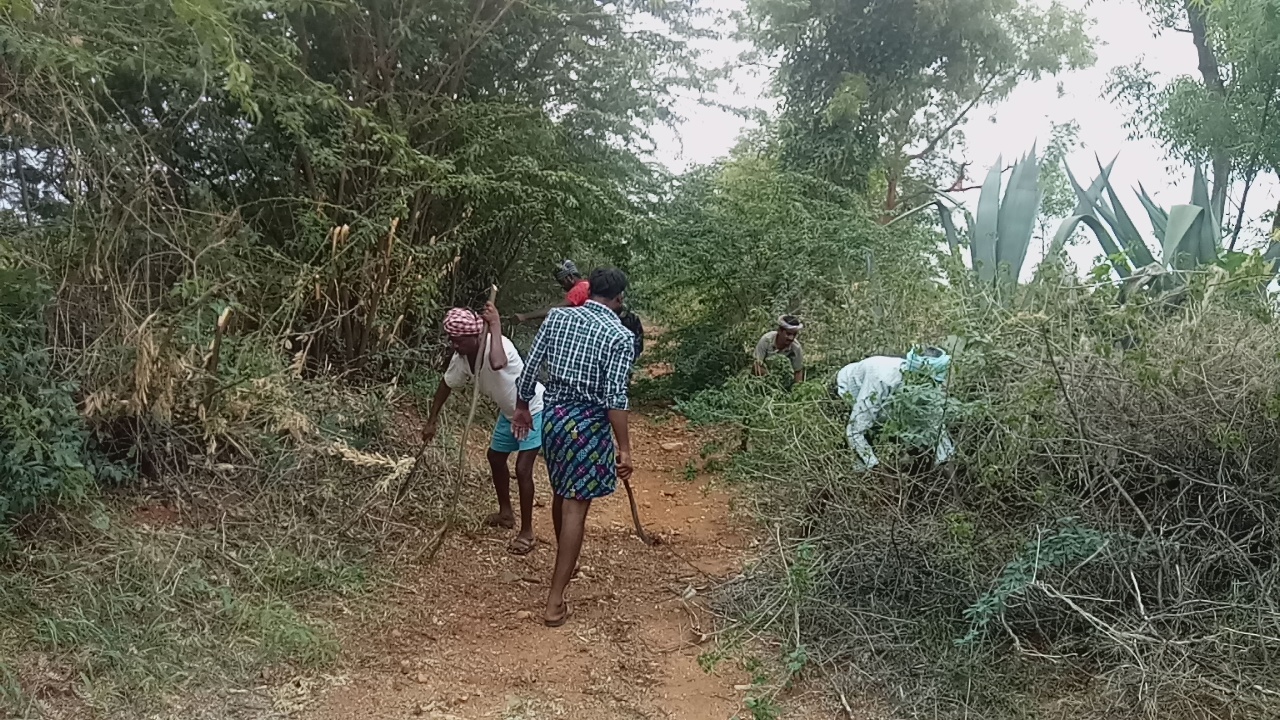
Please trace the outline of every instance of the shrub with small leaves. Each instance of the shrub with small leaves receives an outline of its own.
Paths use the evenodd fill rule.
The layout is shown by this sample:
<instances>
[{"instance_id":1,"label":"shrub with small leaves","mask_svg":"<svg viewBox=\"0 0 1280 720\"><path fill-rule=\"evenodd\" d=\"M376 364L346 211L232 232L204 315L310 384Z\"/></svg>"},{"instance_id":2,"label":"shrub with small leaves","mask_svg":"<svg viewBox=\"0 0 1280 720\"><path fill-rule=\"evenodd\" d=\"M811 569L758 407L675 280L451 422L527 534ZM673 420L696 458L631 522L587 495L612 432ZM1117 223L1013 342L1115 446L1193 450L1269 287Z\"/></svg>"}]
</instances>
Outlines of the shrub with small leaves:
<instances>
[{"instance_id":1,"label":"shrub with small leaves","mask_svg":"<svg viewBox=\"0 0 1280 720\"><path fill-rule=\"evenodd\" d=\"M81 497L93 479L84 461L88 433L74 403L75 384L53 378L49 351L44 344L43 311L48 301L48 290L33 273L0 269L0 521L34 509L46 500L62 500Z\"/></svg>"}]
</instances>

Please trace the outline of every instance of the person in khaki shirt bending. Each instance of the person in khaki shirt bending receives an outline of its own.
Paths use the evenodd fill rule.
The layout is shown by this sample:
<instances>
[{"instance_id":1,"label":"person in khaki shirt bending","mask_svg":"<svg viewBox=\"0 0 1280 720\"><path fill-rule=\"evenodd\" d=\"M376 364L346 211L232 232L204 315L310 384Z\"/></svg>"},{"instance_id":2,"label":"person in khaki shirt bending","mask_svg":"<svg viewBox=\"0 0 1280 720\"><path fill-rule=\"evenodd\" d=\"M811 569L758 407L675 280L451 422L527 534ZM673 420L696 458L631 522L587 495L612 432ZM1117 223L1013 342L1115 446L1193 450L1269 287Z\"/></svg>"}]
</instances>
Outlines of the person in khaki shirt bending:
<instances>
[{"instance_id":1,"label":"person in khaki shirt bending","mask_svg":"<svg viewBox=\"0 0 1280 720\"><path fill-rule=\"evenodd\" d=\"M779 316L777 329L764 334L757 343L754 353L754 364L753 371L756 376L763 376L767 374L766 360L773 355L780 355L789 359L794 373L794 383L802 383L805 377L803 353L803 348L797 337L803 326L799 319L791 315Z\"/></svg>"}]
</instances>

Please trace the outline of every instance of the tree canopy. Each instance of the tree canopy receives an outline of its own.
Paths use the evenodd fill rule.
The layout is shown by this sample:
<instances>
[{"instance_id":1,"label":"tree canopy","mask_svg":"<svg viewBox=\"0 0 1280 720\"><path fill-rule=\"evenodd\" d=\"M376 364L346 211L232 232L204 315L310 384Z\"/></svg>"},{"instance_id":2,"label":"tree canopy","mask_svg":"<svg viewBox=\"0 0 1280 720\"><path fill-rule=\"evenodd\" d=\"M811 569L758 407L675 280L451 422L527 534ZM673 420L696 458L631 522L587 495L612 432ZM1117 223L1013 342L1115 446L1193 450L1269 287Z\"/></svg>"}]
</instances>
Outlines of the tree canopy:
<instances>
[{"instance_id":1,"label":"tree canopy","mask_svg":"<svg viewBox=\"0 0 1280 720\"><path fill-rule=\"evenodd\" d=\"M937 154L956 145L970 110L1005 98L1020 83L1094 62L1084 14L1054 1L1046 6L1009 0L882 2L874 0L750 0L742 29L765 57L776 59L775 87L783 102L778 128L787 167L859 189L867 189L876 169L884 169L886 209L896 208L901 182L914 162L920 174L936 182L942 162Z\"/></svg>"}]
</instances>

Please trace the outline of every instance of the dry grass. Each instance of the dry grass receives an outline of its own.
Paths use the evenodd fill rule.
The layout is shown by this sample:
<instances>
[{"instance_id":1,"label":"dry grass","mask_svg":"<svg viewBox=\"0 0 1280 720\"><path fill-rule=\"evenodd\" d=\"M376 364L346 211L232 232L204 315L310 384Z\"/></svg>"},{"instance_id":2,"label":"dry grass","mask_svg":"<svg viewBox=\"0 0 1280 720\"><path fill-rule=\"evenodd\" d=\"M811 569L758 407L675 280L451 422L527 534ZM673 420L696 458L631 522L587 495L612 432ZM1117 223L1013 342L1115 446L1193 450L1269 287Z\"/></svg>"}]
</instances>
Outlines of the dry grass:
<instances>
[{"instance_id":1,"label":"dry grass","mask_svg":"<svg viewBox=\"0 0 1280 720\"><path fill-rule=\"evenodd\" d=\"M747 634L766 631L826 670L834 687L850 696L868 688L889 698L909 717L1243 718L1280 713L1280 679L1271 660L1280 652L1280 614L1274 590L1280 578L1280 401L1280 326L1247 307L1216 302L1180 310L1133 307L1117 310L1081 290L1066 288L1038 308L1033 295L1021 312L976 306L954 321L970 345L958 355L952 394L969 405L953 429L962 455L955 474L928 469L904 457L868 474L855 474L840 439L847 410L823 398L819 381L784 397L760 388L739 388L712 404L751 427L751 449L736 460L735 472L767 488L757 510L779 530L776 547L746 579L724 589L721 604Z\"/></svg>"}]
</instances>

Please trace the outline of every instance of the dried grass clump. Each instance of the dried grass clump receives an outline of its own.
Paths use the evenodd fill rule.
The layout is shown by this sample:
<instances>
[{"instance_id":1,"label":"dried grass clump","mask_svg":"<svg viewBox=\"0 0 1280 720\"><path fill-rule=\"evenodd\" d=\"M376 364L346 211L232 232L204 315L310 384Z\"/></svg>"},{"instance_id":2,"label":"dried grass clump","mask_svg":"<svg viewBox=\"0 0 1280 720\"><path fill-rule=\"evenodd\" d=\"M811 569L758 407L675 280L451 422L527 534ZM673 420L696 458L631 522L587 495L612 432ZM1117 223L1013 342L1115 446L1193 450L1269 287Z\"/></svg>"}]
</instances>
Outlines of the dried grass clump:
<instances>
[{"instance_id":1,"label":"dried grass clump","mask_svg":"<svg viewBox=\"0 0 1280 720\"><path fill-rule=\"evenodd\" d=\"M1097 294L1070 287L1016 311L976 304L952 319L963 346L957 354L952 392L966 410L951 426L962 456L951 471L926 468L906 455L869 474L856 474L841 441L846 410L814 392L748 403L752 444L735 469L770 486L760 511L781 529L777 551L766 555L746 580L726 587L723 605L752 631L768 628L828 667L840 688L883 690L911 717L1268 717L1280 712L1280 609L1276 602L1280 563L1280 323L1251 305L1228 299L1184 307L1111 307Z\"/></svg>"}]
</instances>

